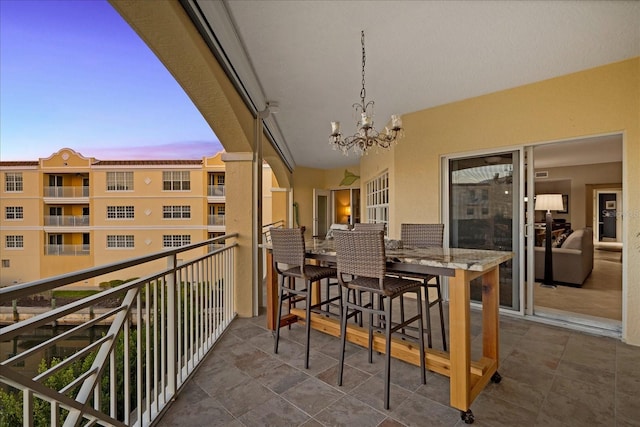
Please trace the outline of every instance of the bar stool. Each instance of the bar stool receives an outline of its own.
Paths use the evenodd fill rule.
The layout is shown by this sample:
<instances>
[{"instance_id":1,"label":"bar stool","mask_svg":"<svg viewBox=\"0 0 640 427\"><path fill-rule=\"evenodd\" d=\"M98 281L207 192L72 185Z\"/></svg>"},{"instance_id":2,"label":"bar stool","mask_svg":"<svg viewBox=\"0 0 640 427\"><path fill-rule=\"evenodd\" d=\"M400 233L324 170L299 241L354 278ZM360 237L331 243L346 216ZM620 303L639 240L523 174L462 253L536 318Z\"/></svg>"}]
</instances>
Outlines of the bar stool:
<instances>
[{"instance_id":1,"label":"bar stool","mask_svg":"<svg viewBox=\"0 0 640 427\"><path fill-rule=\"evenodd\" d=\"M437 304L439 309L441 332L442 336L443 350L447 352L447 346L442 294L440 283L440 277L436 275L415 273L407 274L403 273L402 277L412 277L422 279L422 284L425 291L425 303L426 311L425 315L427 324L428 342L429 348L432 348L432 334L430 314L430 308ZM403 246L410 247L424 248L431 247L443 247L444 224L437 223L435 224L401 224L401 238ZM437 298L431 302L429 299L429 288L434 288L437 292ZM435 278L435 283L430 282Z\"/></svg>"},{"instance_id":2,"label":"bar stool","mask_svg":"<svg viewBox=\"0 0 640 427\"><path fill-rule=\"evenodd\" d=\"M303 232L301 228L273 228L271 232L274 271L280 276L279 289L278 309L274 347L274 354L278 352L283 301L289 301L293 303L304 301L306 308L306 317L305 321L306 335L305 369L309 368L309 352L311 312L318 312L323 305L328 305L336 301L342 311L342 297L339 291L337 296L331 297L330 286L337 285L337 282L331 283L329 279L337 277L335 268L322 266L308 265L305 261L305 246ZM312 295L313 283L319 282L323 279L327 279L327 298L312 305ZM296 279L303 279L305 288L296 289ZM288 287L284 284L287 277ZM327 315L328 310L321 313Z\"/></svg>"},{"instance_id":3,"label":"bar stool","mask_svg":"<svg viewBox=\"0 0 640 427\"><path fill-rule=\"evenodd\" d=\"M372 363L373 341L373 331L383 332L386 339L385 362L384 408L389 410L390 388L391 335L415 322L418 323L418 338L408 337L417 341L420 351L420 367L422 384L426 384L425 358L422 301L422 286L420 282L386 275L386 260L384 240L384 232L354 231L335 231L334 235L338 272L337 276L344 293L343 298L341 324L341 343L338 385L342 386L346 338L347 319L358 314L368 314L368 337L369 363ZM392 323L392 312L393 300L409 292L415 292L417 302L417 315L396 324ZM369 292L378 297L378 305L376 309L374 297L365 305L360 298L349 299L350 290ZM383 320L379 326L373 323L374 315Z\"/></svg>"}]
</instances>

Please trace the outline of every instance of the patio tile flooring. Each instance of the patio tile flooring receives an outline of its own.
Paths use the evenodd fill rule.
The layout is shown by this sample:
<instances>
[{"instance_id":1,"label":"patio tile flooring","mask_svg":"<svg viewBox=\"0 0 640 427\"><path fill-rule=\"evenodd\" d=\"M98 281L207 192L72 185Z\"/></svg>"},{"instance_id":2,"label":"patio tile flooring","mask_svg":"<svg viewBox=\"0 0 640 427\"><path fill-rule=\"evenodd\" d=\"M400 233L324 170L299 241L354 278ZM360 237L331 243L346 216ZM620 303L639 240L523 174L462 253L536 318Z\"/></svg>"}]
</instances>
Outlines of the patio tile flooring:
<instances>
[{"instance_id":1,"label":"patio tile flooring","mask_svg":"<svg viewBox=\"0 0 640 427\"><path fill-rule=\"evenodd\" d=\"M376 426L385 427L408 426L463 426L458 410L448 406L449 396L448 378L429 372L426 385L420 384L419 367L394 360L391 369L391 410L382 409L384 356L375 354L373 364L368 363L366 349L348 344L343 386L337 387L339 339L312 330L310 368L304 370L304 327L297 325L282 329L279 354L273 354L273 334L265 328L265 316L249 319L236 319L158 423L159 427L182 426ZM477 426L640 426L640 349L610 338L600 337L501 315L500 345L502 381L498 384L490 383L471 406ZM472 355L477 359L482 343L480 313L472 309L473 336ZM434 348L440 348L441 340L434 330ZM432 310L433 325L439 325L436 310Z\"/></svg>"}]
</instances>

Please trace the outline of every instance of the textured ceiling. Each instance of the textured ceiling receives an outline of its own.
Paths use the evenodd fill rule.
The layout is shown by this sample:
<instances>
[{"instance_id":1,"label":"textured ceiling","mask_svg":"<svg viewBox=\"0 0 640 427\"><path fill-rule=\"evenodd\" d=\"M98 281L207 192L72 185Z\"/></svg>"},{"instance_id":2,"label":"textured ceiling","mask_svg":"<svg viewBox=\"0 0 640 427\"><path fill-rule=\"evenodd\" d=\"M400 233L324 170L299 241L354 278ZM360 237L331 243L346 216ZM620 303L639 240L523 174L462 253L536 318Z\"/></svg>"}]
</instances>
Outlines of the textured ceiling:
<instances>
[{"instance_id":1,"label":"textured ceiling","mask_svg":"<svg viewBox=\"0 0 640 427\"><path fill-rule=\"evenodd\" d=\"M246 55L246 65L234 60L233 65L251 70L258 80L253 91L261 91L260 99L278 102L279 110L273 119L296 165L323 168L341 167L358 162L355 156L346 157L327 146L331 120L342 121L343 133L350 134L354 129L352 104L359 100L361 80L360 30L366 33L366 81L367 99L375 101L375 125L382 129L392 113L403 114L615 62L640 55L640 1L277 1L245 0L224 2L230 29L238 39L240 48L224 47L236 51L233 58ZM199 1L206 20L215 21L217 12L208 8L207 2Z\"/></svg>"}]
</instances>

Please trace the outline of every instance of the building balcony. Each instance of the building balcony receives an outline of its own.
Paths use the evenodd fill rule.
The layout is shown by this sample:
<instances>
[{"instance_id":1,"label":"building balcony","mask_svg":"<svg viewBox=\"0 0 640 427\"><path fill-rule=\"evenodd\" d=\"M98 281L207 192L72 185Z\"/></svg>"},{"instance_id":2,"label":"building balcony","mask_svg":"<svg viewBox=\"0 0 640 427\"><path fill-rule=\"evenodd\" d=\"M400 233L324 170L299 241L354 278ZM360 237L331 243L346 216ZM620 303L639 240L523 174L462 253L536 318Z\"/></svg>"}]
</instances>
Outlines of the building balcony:
<instances>
[{"instance_id":1,"label":"building balcony","mask_svg":"<svg viewBox=\"0 0 640 427\"><path fill-rule=\"evenodd\" d=\"M207 222L207 230L210 232L224 232L226 227L225 215L208 215Z\"/></svg>"},{"instance_id":2,"label":"building balcony","mask_svg":"<svg viewBox=\"0 0 640 427\"><path fill-rule=\"evenodd\" d=\"M90 224L90 216L86 215L77 216L61 215L44 215L44 227L88 227Z\"/></svg>"},{"instance_id":3,"label":"building balcony","mask_svg":"<svg viewBox=\"0 0 640 427\"><path fill-rule=\"evenodd\" d=\"M79 245L68 245L62 244L60 245L45 245L44 251L45 255L64 256L86 256L90 254L90 245L81 244Z\"/></svg>"},{"instance_id":4,"label":"building balcony","mask_svg":"<svg viewBox=\"0 0 640 427\"><path fill-rule=\"evenodd\" d=\"M208 185L207 190L208 202L225 202L225 185Z\"/></svg>"},{"instance_id":5,"label":"building balcony","mask_svg":"<svg viewBox=\"0 0 640 427\"><path fill-rule=\"evenodd\" d=\"M89 186L46 186L44 189L44 202L50 204L77 204L88 203L89 197Z\"/></svg>"}]
</instances>

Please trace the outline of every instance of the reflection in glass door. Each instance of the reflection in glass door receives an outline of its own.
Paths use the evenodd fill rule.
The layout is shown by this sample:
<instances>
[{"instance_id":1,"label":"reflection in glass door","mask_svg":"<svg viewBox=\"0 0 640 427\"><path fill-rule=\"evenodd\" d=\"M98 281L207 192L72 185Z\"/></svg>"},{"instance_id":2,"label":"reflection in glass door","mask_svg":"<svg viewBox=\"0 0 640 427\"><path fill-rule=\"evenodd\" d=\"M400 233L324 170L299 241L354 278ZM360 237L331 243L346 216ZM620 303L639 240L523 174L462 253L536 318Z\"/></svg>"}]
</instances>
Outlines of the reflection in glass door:
<instances>
[{"instance_id":1,"label":"reflection in glass door","mask_svg":"<svg viewBox=\"0 0 640 427\"><path fill-rule=\"evenodd\" d=\"M480 156L449 159L448 168L448 184L449 216L448 233L450 247L510 251L515 253L514 259L500 265L500 306L520 312L520 289L518 269L519 225L520 200L519 193L519 151ZM472 282L471 291L471 299L480 303L482 296L482 282L477 279Z\"/></svg>"}]
</instances>

